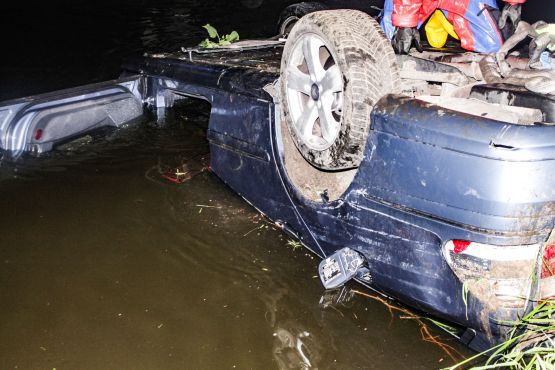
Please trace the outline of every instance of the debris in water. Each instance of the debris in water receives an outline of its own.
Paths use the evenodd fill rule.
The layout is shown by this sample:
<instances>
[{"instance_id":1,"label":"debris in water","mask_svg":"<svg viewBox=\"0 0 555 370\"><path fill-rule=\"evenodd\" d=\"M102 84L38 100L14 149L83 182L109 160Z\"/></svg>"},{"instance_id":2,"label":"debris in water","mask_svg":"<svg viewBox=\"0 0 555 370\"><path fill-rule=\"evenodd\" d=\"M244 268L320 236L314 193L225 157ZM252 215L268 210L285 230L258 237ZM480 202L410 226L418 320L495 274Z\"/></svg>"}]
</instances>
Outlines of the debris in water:
<instances>
[{"instance_id":1,"label":"debris in water","mask_svg":"<svg viewBox=\"0 0 555 370\"><path fill-rule=\"evenodd\" d=\"M294 251L302 247L302 244L298 241L290 239L290 240L287 241L286 246L290 247Z\"/></svg>"},{"instance_id":2,"label":"debris in water","mask_svg":"<svg viewBox=\"0 0 555 370\"><path fill-rule=\"evenodd\" d=\"M264 226L265 225L261 225L257 227L256 227L253 229L244 234L243 237L246 237L247 236L253 232L257 230L259 230L263 228Z\"/></svg>"},{"instance_id":3,"label":"debris in water","mask_svg":"<svg viewBox=\"0 0 555 370\"><path fill-rule=\"evenodd\" d=\"M423 341L431 343L438 346L443 351L454 361L456 362L463 357L456 349L440 340L438 336L434 336L431 332L428 325L423 320L427 320L431 321L439 326L443 326L447 329L445 325L428 318L419 316L405 308L393 304L389 302L384 298L376 295L372 295L358 290L352 290L352 293L378 301L385 305L388 309L393 317L393 312L396 311L405 315L398 318L415 320L420 326L420 332Z\"/></svg>"},{"instance_id":4,"label":"debris in water","mask_svg":"<svg viewBox=\"0 0 555 370\"><path fill-rule=\"evenodd\" d=\"M204 171L210 168L207 166L203 166L202 163L195 162L191 160L185 160L182 165L176 168L169 170L162 174L163 178L174 183L179 184L183 183L191 179L195 176Z\"/></svg>"},{"instance_id":5,"label":"debris in water","mask_svg":"<svg viewBox=\"0 0 555 370\"><path fill-rule=\"evenodd\" d=\"M175 184L181 184L191 179L195 176L205 171L210 171L209 163L209 159L208 155L203 155L203 156L185 159L182 162L182 164L176 167L171 166L171 167L160 163L157 165L152 167L145 173L145 177L152 181L158 181L158 176L151 174L156 171L161 178Z\"/></svg>"}]
</instances>

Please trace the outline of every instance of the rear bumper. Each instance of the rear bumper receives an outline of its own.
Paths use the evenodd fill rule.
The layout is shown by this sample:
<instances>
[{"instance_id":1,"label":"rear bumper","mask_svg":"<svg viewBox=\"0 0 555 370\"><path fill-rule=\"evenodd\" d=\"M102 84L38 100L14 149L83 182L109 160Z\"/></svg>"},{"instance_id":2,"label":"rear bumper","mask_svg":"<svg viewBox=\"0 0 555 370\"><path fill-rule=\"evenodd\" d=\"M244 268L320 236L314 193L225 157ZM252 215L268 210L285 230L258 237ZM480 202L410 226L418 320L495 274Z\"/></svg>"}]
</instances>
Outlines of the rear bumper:
<instances>
[{"instance_id":1,"label":"rear bumper","mask_svg":"<svg viewBox=\"0 0 555 370\"><path fill-rule=\"evenodd\" d=\"M545 241L555 222L555 126L534 125L524 126L508 124L454 112L413 99L391 96L381 100L373 113L372 122L374 133L368 143L367 159L361 168L365 173L367 197L414 212L481 234L480 239L473 241L497 245L516 245L540 243Z\"/></svg>"},{"instance_id":2,"label":"rear bumper","mask_svg":"<svg viewBox=\"0 0 555 370\"><path fill-rule=\"evenodd\" d=\"M425 311L475 330L488 344L495 344L505 336L510 326L540 299L553 290L554 284L551 280L544 282L540 277L542 247L550 235L555 220L555 126L518 126L458 113L416 100L397 96L387 96L379 102L372 114L372 130L367 143L365 157L345 199L352 208L339 213L355 215L349 218L357 220L346 227L352 237L347 246L364 254L373 273L374 284L386 293ZM523 295L517 306L498 301L498 296L511 289L513 264L498 267L508 273L487 281L490 277L477 271L473 289L464 293L468 286L446 261L443 248L448 241L457 239L498 246L500 254L510 254L512 246L536 245L537 257L521 262L526 268L527 289L518 292Z\"/></svg>"},{"instance_id":3,"label":"rear bumper","mask_svg":"<svg viewBox=\"0 0 555 370\"><path fill-rule=\"evenodd\" d=\"M57 145L102 127L119 127L143 115L142 91L143 77L139 76L133 76L117 80L94 84L31 97L4 102L0 106L0 149L8 150L15 156L24 152L42 153L50 150Z\"/></svg>"}]
</instances>

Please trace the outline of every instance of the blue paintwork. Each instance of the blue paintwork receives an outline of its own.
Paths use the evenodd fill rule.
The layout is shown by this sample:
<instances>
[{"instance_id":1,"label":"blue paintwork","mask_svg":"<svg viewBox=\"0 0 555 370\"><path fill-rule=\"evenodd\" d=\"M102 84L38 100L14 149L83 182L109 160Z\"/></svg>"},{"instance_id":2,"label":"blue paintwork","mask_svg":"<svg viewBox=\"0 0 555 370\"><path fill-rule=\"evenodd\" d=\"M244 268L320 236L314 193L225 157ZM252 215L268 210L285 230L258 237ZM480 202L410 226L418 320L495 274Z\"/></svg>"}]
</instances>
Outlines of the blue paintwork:
<instances>
[{"instance_id":1,"label":"blue paintwork","mask_svg":"<svg viewBox=\"0 0 555 370\"><path fill-rule=\"evenodd\" d=\"M278 80L277 68L248 66L257 56L255 51L242 67L237 53L228 55L234 63L225 64L226 54L214 54L211 59L192 61L192 55L184 54L140 58L124 64L124 74L129 76L116 81L5 103L4 112L28 112L32 108L33 117L54 117L41 123L51 125L80 113L88 126L112 114L105 104L96 104L99 95L111 97L103 102L118 103L124 97L132 109L120 109L132 118L142 112L141 101L160 112L187 96L207 100L212 106L207 136L211 146L211 167L220 178L251 204L303 242L305 246L322 258L346 247L355 250L365 257L372 279L371 287L414 307L478 332L485 345L492 344L501 338L504 331L494 320L510 320L516 318L517 311L502 309L492 312L470 294L468 301L468 314L462 298L462 285L444 259L442 248L446 240L459 239L501 246L523 245L544 242L553 228L555 211L555 126L537 125L527 126L513 125L451 111L417 100L390 94L377 103L369 120L371 126L363 159L353 180L339 200L314 202L300 194L289 179L284 164L279 101L265 91ZM545 113L553 117L554 101L512 91L503 91L514 98L552 106ZM18 121L17 114L3 126L25 131L28 120ZM504 99L492 86L482 85L491 99ZM76 102L77 108L53 115L48 113ZM265 53L276 59L279 66L280 48ZM61 140L74 133L59 129ZM98 108L88 115L85 108L90 106ZM122 96L109 93L114 89Z\"/></svg>"},{"instance_id":2,"label":"blue paintwork","mask_svg":"<svg viewBox=\"0 0 555 370\"><path fill-rule=\"evenodd\" d=\"M461 284L442 256L442 245L450 239L461 239L503 246L544 242L553 226L555 191L555 127L511 125L449 111L417 100L396 96L387 96L376 105L371 118L372 129L369 135L364 158L351 185L339 200L326 203L313 202L300 195L289 180L283 164L279 124L279 105L262 89L279 77L271 73L254 73L249 69L200 65L180 60L147 58L126 67L131 72L142 72L149 76L149 95L190 95L208 100L212 105L208 136L211 148L211 166L215 173L235 191L271 219L280 223L315 253L323 257L343 247L355 249L365 256L373 278L373 287L409 305L482 333L489 344L496 343L503 329L492 321L515 318L516 312L507 309L490 312L490 322L482 317L483 306L476 298L469 296L468 319L463 302Z\"/></svg>"}]
</instances>

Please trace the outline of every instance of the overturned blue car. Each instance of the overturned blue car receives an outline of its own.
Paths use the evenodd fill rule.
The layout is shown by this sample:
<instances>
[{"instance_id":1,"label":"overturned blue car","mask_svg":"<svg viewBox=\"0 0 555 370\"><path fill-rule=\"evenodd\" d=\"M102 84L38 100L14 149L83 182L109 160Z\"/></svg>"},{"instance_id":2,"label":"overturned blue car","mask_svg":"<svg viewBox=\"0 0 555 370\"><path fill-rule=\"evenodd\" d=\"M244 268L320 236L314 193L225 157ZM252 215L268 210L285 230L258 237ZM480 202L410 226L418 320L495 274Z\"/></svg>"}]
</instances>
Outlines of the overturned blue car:
<instances>
[{"instance_id":1,"label":"overturned blue car","mask_svg":"<svg viewBox=\"0 0 555 370\"><path fill-rule=\"evenodd\" d=\"M199 98L212 104L208 133L213 171L237 193L321 258L320 274L324 287L332 289L353 279L405 304L461 326L461 340L477 349L502 341L511 322L533 308L538 301L555 295L555 236L551 236L555 218L555 96L526 87L526 58L511 55L507 60L516 75L507 80L493 73L496 62L476 53L427 50L397 57L375 19L354 9L314 12L300 19L291 30L287 40L243 42L209 50L195 48L127 60L121 79L44 96L0 104L0 142L5 150L41 153L102 125L117 126L138 118L144 109L156 112L160 118L180 99ZM549 71L533 78L553 79Z\"/></svg>"}]
</instances>

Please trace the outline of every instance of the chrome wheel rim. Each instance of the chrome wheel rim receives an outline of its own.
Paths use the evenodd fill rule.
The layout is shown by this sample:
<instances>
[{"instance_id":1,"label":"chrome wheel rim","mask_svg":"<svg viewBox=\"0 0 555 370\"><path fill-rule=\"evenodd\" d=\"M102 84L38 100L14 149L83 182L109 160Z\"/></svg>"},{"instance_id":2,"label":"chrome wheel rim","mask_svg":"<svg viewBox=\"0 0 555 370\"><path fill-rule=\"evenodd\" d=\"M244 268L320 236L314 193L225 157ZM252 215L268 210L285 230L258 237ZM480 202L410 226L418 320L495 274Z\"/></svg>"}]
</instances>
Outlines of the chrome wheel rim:
<instances>
[{"instance_id":1,"label":"chrome wheel rim","mask_svg":"<svg viewBox=\"0 0 555 370\"><path fill-rule=\"evenodd\" d=\"M295 41L285 72L285 88L287 101L292 121L292 128L303 143L311 149L321 151L328 149L338 137L341 127L343 105L344 85L342 75L330 48L320 36L312 33L307 33Z\"/></svg>"}]
</instances>

